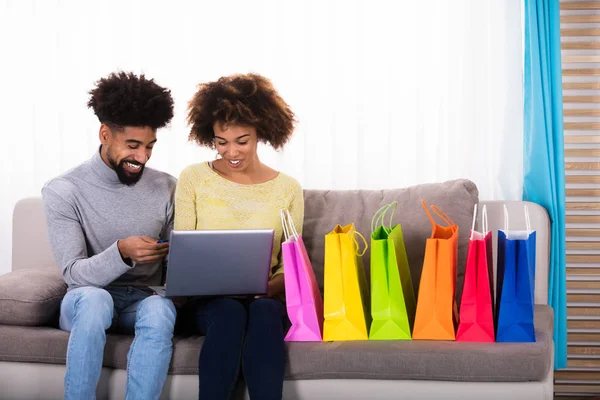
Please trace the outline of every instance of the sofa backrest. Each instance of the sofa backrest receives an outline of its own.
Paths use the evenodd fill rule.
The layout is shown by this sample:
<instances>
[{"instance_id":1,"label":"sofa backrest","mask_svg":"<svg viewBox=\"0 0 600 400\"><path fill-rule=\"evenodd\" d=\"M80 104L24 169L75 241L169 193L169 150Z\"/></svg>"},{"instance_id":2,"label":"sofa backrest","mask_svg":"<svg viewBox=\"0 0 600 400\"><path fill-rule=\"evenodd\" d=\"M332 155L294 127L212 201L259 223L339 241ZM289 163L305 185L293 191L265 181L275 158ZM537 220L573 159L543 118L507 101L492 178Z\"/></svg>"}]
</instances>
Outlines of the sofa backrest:
<instances>
[{"instance_id":1,"label":"sofa backrest","mask_svg":"<svg viewBox=\"0 0 600 400\"><path fill-rule=\"evenodd\" d=\"M442 183L425 184L399 189L377 190L305 190L305 213L303 237L321 289L323 288L324 236L332 230L336 224L344 225L354 223L357 230L369 241L371 233L371 220L375 212L381 207L394 201L399 202L392 222L401 224L415 291L417 293L421 272L426 240L431 235L432 226L421 203L421 199L425 200L428 206L435 205L445 212L459 227L459 253L457 277L457 298L460 298L468 243L468 238L473 216L473 207L478 201L478 190L473 182L466 180L455 180ZM370 248L362 258L368 278L370 263ZM437 223L443 224L438 218Z\"/></svg>"},{"instance_id":2,"label":"sofa backrest","mask_svg":"<svg viewBox=\"0 0 600 400\"><path fill-rule=\"evenodd\" d=\"M531 228L536 231L536 269L535 300L536 304L547 304L548 267L549 255L549 231L550 225L548 215L544 208L534 203L518 201L484 201L479 203L477 189L473 182L461 179L440 183L419 185L402 189L381 190L330 191L305 190L305 214L303 238L322 292L323 287L324 237L338 224L342 225L354 222L358 231L369 239L371 218L380 207L393 201L398 201L398 209L392 222L401 224L415 291L417 294L425 248L426 240L431 234L431 224L421 204L421 198L429 205L438 205L459 227L459 251L457 275L456 297L458 301L462 293L469 235L472 224L474 204L479 204L477 229L481 229L481 210L484 203L487 209L489 230L493 232L494 287L496 281L497 229L504 229L504 211L503 204L507 205L510 225L509 230L522 230L526 229L524 205L527 204L530 216ZM370 252L368 249L362 259L369 278Z\"/></svg>"},{"instance_id":3,"label":"sofa backrest","mask_svg":"<svg viewBox=\"0 0 600 400\"><path fill-rule=\"evenodd\" d=\"M12 271L17 270L31 268L58 268L51 250L49 242L48 233L43 204L41 197L33 197L19 200L16 204L13 212L12 263Z\"/></svg>"},{"instance_id":4,"label":"sofa backrest","mask_svg":"<svg viewBox=\"0 0 600 400\"><path fill-rule=\"evenodd\" d=\"M369 241L371 218L378 208L393 201L398 201L397 211L393 220L394 224L401 222L416 293L418 288L426 239L431 235L431 225L420 202L422 198L430 205L438 205L459 227L459 255L457 279L457 299L461 295L469 232L471 228L473 207L479 201L476 185L468 180L456 180L437 184L425 184L402 189L337 191L305 190L305 214L303 238L306 244L321 290L323 286L324 237L338 224L342 225L354 222L358 231ZM50 249L42 199L37 197L22 199L16 204L13 216L13 246L12 269L37 268L58 268ZM535 297L536 303L547 304L549 237L549 220L545 209L534 203L528 203L532 227L537 233L536 289ZM494 233L494 250L497 229L502 229L504 222L502 205L507 203L511 229L525 229L523 202L481 202L487 205L489 226ZM368 277L370 251L366 252L363 258Z\"/></svg>"},{"instance_id":5,"label":"sofa backrest","mask_svg":"<svg viewBox=\"0 0 600 400\"><path fill-rule=\"evenodd\" d=\"M438 205L459 227L459 250L456 293L457 300L461 297L469 235L472 224L474 204L478 203L478 192L475 184L467 180L455 180L442 183L417 185L409 188L388 190L326 191L305 190L305 213L303 237L322 292L323 286L324 237L338 224L342 225L354 222L358 231L368 239L370 235L370 225L372 216L380 207L393 201L398 201L398 208L392 223L401 223L415 291L417 293L424 255L426 240L431 234L431 225L419 200L424 199L428 205ZM489 230L493 231L494 286L496 281L497 230L504 229L504 204L508 210L510 230L522 230L526 229L524 205L527 205L530 216L531 228L536 231L536 269L535 302L539 304L547 304L549 256L549 234L550 224L548 214L544 208L534 203L518 201L481 201L479 205L477 229L481 230L481 210L484 203L487 209ZM362 259L369 277L370 252L369 249Z\"/></svg>"}]
</instances>

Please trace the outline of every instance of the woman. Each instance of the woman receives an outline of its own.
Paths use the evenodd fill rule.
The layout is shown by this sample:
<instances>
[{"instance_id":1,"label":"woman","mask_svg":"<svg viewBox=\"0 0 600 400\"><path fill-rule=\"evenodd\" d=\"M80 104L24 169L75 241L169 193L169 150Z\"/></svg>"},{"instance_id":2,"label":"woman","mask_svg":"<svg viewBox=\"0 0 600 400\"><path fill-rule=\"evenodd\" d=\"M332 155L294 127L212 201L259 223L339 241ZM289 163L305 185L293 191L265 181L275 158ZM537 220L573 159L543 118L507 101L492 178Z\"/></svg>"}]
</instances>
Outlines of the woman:
<instances>
[{"instance_id":1,"label":"woman","mask_svg":"<svg viewBox=\"0 0 600 400\"><path fill-rule=\"evenodd\" d=\"M302 228L304 209L302 188L296 180L261 163L257 153L258 142L264 142L276 149L282 148L292 134L295 122L293 113L268 80L260 75L248 74L223 77L214 82L202 84L188 106L188 122L192 127L189 139L217 151L217 160L187 166L182 172L177 185L175 205L175 230L231 229L253 229L272 228L275 232L271 262L271 272L267 295L251 299L221 298L200 301L196 306L195 317L196 328L206 336L199 359L199 398L204 399L227 399L232 395L241 365L251 399L281 399L285 366L284 328L285 308L280 299L284 290L283 268L280 255L282 236L280 209L288 208L297 228Z\"/></svg>"}]
</instances>

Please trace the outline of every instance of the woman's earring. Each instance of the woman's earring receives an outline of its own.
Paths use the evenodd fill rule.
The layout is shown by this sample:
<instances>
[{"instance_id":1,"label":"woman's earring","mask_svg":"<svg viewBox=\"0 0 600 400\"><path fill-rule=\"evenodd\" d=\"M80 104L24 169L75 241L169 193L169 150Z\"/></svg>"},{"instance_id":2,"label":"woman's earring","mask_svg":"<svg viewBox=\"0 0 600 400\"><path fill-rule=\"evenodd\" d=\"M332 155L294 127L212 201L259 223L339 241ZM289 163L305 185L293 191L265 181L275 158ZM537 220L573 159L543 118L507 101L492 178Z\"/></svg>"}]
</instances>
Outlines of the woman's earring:
<instances>
[{"instance_id":1,"label":"woman's earring","mask_svg":"<svg viewBox=\"0 0 600 400\"><path fill-rule=\"evenodd\" d=\"M218 151L215 157L215 160L221 159L222 157Z\"/></svg>"}]
</instances>

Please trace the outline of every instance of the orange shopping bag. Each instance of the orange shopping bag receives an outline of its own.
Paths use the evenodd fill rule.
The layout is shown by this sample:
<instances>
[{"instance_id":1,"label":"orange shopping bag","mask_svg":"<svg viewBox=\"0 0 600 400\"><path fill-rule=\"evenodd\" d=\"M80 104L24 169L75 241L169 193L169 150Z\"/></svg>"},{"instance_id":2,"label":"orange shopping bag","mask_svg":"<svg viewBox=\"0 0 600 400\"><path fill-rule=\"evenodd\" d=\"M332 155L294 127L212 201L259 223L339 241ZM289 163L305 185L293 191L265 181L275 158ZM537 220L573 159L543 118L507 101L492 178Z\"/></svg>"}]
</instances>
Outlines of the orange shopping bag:
<instances>
[{"instance_id":1,"label":"orange shopping bag","mask_svg":"<svg viewBox=\"0 0 600 400\"><path fill-rule=\"evenodd\" d=\"M457 312L455 300L456 272L458 252L458 226L440 209L436 206L431 206L431 210L448 225L442 226L435 222L424 200L421 201L432 224L432 233L426 244L422 273L419 285L415 322L413 332L413 339L419 340L455 340L455 331L457 323Z\"/></svg>"}]
</instances>

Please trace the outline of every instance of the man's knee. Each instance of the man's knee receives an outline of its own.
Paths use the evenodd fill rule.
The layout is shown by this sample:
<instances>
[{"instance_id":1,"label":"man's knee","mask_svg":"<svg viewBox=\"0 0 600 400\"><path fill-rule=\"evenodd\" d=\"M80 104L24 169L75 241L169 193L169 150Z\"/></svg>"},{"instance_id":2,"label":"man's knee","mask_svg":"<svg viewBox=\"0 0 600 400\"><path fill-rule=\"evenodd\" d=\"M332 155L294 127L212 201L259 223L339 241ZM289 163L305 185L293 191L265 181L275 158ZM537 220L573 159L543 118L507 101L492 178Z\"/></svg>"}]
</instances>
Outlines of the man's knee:
<instances>
[{"instance_id":1,"label":"man's knee","mask_svg":"<svg viewBox=\"0 0 600 400\"><path fill-rule=\"evenodd\" d=\"M114 303L110 294L104 289L92 287L76 289L71 293L67 293L67 296L74 296L73 301L73 324L77 323L81 326L89 329L100 328L105 330L109 328L112 322L114 307Z\"/></svg>"},{"instance_id":2,"label":"man's knee","mask_svg":"<svg viewBox=\"0 0 600 400\"><path fill-rule=\"evenodd\" d=\"M157 295L152 295L143 300L139 305L137 310L136 329L138 324L142 324L146 327L172 331L174 327L176 318L176 308L171 300Z\"/></svg>"}]
</instances>

